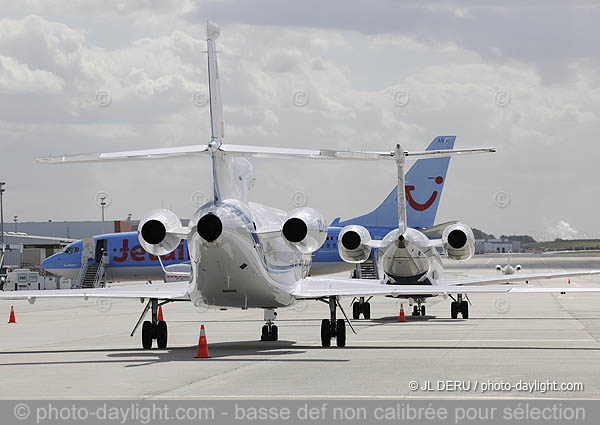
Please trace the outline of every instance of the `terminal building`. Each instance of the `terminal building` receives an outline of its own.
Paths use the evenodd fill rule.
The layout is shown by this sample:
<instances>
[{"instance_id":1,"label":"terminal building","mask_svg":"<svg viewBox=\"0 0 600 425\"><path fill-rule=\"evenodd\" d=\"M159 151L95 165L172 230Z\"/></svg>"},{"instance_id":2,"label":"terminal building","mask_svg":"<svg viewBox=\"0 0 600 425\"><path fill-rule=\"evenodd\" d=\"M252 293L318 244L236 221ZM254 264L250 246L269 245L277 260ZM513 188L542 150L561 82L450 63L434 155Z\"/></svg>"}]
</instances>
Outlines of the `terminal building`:
<instances>
[{"instance_id":1,"label":"terminal building","mask_svg":"<svg viewBox=\"0 0 600 425\"><path fill-rule=\"evenodd\" d=\"M513 241L506 239L478 239L475 243L475 253L478 254L505 253L511 252L516 253L520 252L521 247L521 243L518 241Z\"/></svg>"}]
</instances>

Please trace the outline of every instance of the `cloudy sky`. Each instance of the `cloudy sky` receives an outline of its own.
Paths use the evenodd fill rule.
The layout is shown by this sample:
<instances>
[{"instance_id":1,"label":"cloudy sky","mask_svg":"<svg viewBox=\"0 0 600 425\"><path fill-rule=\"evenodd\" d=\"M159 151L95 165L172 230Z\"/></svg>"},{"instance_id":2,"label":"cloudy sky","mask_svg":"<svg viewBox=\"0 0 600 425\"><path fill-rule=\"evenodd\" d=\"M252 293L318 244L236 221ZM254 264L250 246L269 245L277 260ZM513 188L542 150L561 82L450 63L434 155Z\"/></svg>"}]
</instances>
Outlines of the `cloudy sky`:
<instances>
[{"instance_id":1,"label":"cloudy sky","mask_svg":"<svg viewBox=\"0 0 600 425\"><path fill-rule=\"evenodd\" d=\"M210 192L209 163L203 158L105 165L43 166L32 161L38 155L110 151L206 143L210 134L206 91L205 22L208 18L222 25L218 47L228 143L277 146L390 150L399 142L413 151L423 149L436 135L457 135L456 147L497 146L498 154L452 159L437 221L457 219L492 233L530 233L536 237L599 236L597 167L600 150L600 63L597 43L600 38L600 7L591 2L532 1L528 2L492 1L482 2L312 1L87 0L70 2L29 0L16 2L1 0L0 39L0 180L6 181L5 220L17 215L20 221L100 219L96 196L103 191L111 196L107 219L141 218L149 209L164 206L186 219L195 211L194 203ZM254 201L290 210L299 192L329 220L339 216L347 218L369 211L394 187L394 164L315 163L291 160L281 161L255 161L257 181L251 195Z\"/></svg>"}]
</instances>

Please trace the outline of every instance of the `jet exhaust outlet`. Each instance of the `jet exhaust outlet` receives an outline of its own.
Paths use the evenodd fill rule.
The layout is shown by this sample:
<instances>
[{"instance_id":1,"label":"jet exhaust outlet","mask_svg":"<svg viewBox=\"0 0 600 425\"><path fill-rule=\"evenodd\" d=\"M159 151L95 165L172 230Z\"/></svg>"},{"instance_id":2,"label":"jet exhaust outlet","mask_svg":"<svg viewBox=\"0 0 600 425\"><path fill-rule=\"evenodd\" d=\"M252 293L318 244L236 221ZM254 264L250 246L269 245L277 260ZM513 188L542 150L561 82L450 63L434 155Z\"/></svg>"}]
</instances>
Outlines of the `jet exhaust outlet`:
<instances>
[{"instance_id":1,"label":"jet exhaust outlet","mask_svg":"<svg viewBox=\"0 0 600 425\"><path fill-rule=\"evenodd\" d=\"M359 234L357 232L353 231L348 231L343 235L342 240L343 247L349 250L356 250L361 244L361 238Z\"/></svg>"},{"instance_id":2,"label":"jet exhaust outlet","mask_svg":"<svg viewBox=\"0 0 600 425\"><path fill-rule=\"evenodd\" d=\"M161 243L165 239L166 235L166 229L163 223L155 219L153 219L148 221L143 225L142 230L142 236L148 243L156 245Z\"/></svg>"},{"instance_id":3,"label":"jet exhaust outlet","mask_svg":"<svg viewBox=\"0 0 600 425\"><path fill-rule=\"evenodd\" d=\"M308 233L308 229L306 223L301 219L296 217L292 217L285 222L282 229L282 232L285 238L290 242L294 243L298 243L302 241L306 237Z\"/></svg>"},{"instance_id":4,"label":"jet exhaust outlet","mask_svg":"<svg viewBox=\"0 0 600 425\"><path fill-rule=\"evenodd\" d=\"M464 247L467 243L467 237L466 233L460 230L456 229L457 230L452 230L448 235L448 242L450 246L456 249L459 249Z\"/></svg>"},{"instance_id":5,"label":"jet exhaust outlet","mask_svg":"<svg viewBox=\"0 0 600 425\"><path fill-rule=\"evenodd\" d=\"M205 240L209 242L215 241L222 233L223 228L222 221L215 214L209 213L204 216L198 221L197 226L197 231L200 236Z\"/></svg>"}]
</instances>

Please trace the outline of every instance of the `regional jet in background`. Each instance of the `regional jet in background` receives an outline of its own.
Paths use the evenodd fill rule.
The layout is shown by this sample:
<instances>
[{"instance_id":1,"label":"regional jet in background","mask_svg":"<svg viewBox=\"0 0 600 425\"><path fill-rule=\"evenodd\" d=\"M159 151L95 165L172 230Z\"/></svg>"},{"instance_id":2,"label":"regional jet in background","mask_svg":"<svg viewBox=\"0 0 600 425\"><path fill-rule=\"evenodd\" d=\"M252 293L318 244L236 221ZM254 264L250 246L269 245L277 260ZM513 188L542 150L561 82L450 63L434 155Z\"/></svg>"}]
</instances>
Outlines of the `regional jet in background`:
<instances>
[{"instance_id":1,"label":"regional jet in background","mask_svg":"<svg viewBox=\"0 0 600 425\"><path fill-rule=\"evenodd\" d=\"M137 232L125 232L93 236L92 249L84 252L82 239L65 246L64 250L45 259L42 264L44 270L53 274L71 279L77 279L80 274L82 265L97 266L105 260L106 282L149 281L165 279L165 274L157 256L147 253L139 243ZM339 255L337 247L339 233L344 226L352 224L364 225L375 239L381 239L391 230L396 227L398 221L397 198L397 187L395 187L382 203L373 211L362 216L340 222L340 218L336 218L329 226L325 242L313 255L310 271L311 275L331 274L356 269L355 265L343 261ZM406 175L405 193L408 200L407 211L407 220L409 227L425 230L433 227L445 180L450 158L433 158L417 160ZM183 240L176 250L167 255L160 257L167 271L179 271L186 269L179 264L190 264L186 240ZM438 136L430 144L426 150L453 149L456 136Z\"/></svg>"},{"instance_id":2,"label":"regional jet in background","mask_svg":"<svg viewBox=\"0 0 600 425\"><path fill-rule=\"evenodd\" d=\"M522 266L518 264L516 266L512 266L510 262L510 252L507 258L507 262L506 266L496 265L496 270L501 272L504 275L512 275L521 270Z\"/></svg>"},{"instance_id":3,"label":"regional jet in background","mask_svg":"<svg viewBox=\"0 0 600 425\"><path fill-rule=\"evenodd\" d=\"M565 276L599 274L600 270L566 273L546 273L523 275L446 279L442 278L442 260L436 248L443 247L452 260L466 260L474 254L474 239L471 227L459 222L445 226L440 239L429 239L422 231L407 227L405 191L398 192L398 225L381 240L374 240L367 229L360 225L345 226L339 233L338 250L342 259L351 264L361 263L370 257L372 249L378 249L384 273L382 280L308 276L313 255L327 238L327 226L321 214L313 208L305 207L286 212L249 201L248 191L254 179L252 165L247 158L291 158L396 162L399 188L405 187L404 166L406 158L413 159L443 157L454 155L494 152L493 148L407 152L398 144L393 151L343 151L234 145L224 143L223 116L218 74L215 41L221 32L215 24L207 22L207 35L210 107L212 132L209 144L112 153L41 158L40 162L52 164L105 161L116 162L131 159L152 159L186 157L210 158L213 174L213 198L198 209L185 228L173 212L162 209L149 212L139 223L139 242L147 252L160 258L177 250L182 240L187 239L192 273L184 273L190 281L165 285L136 285L94 289L49 291L26 291L0 294L0 299L27 299L33 303L38 298L98 297L148 300L132 335L150 310L152 319L142 324L142 347L151 348L155 339L159 348L167 348L167 322L158 320L159 304L181 301L244 309L255 308L264 309L266 322L262 329L261 340L278 340L278 329L274 322L276 308L290 306L300 300L325 301L329 306L328 318L322 319L320 334L322 346L329 347L335 337L337 346L346 346L346 320L337 318L338 307L344 314L340 297L380 296L458 295L451 308L458 310L464 308L458 296L474 293L600 292L600 287L540 287L505 285L509 282Z\"/></svg>"}]
</instances>

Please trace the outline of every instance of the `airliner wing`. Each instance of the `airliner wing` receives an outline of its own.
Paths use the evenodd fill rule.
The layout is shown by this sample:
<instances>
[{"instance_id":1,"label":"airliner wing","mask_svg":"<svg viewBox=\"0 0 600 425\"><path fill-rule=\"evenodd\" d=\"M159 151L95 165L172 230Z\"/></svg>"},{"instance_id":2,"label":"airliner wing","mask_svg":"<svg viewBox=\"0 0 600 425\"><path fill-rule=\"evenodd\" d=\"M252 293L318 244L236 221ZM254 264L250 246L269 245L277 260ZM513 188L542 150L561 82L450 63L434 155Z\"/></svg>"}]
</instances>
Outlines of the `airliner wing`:
<instances>
[{"instance_id":1,"label":"airliner wing","mask_svg":"<svg viewBox=\"0 0 600 425\"><path fill-rule=\"evenodd\" d=\"M296 299L315 299L333 296L353 296L351 297L382 295L401 296L424 295L440 295L460 293L464 294L479 293L556 293L593 292L600 293L600 286L590 287L577 287L573 286L551 287L504 285L498 285L462 286L442 284L436 285L387 285L383 280L339 278L322 276L323 277L310 277L302 280L293 295Z\"/></svg>"},{"instance_id":2,"label":"airliner wing","mask_svg":"<svg viewBox=\"0 0 600 425\"><path fill-rule=\"evenodd\" d=\"M596 275L600 274L600 270L590 270L588 271L556 272L538 273L521 273L519 272L512 275L478 276L470 276L438 280L439 285L454 286L483 285L490 284L504 284L546 279L576 277Z\"/></svg>"},{"instance_id":3,"label":"airliner wing","mask_svg":"<svg viewBox=\"0 0 600 425\"><path fill-rule=\"evenodd\" d=\"M154 298L164 300L190 300L189 291L190 285L186 282L181 283L172 283L145 285L127 285L104 288L80 289L50 290L10 291L0 292L0 300L28 300L40 298L102 298L129 299Z\"/></svg>"}]
</instances>

